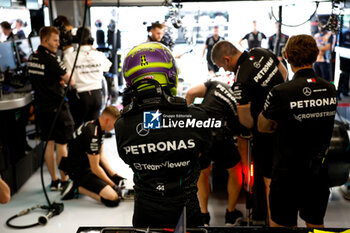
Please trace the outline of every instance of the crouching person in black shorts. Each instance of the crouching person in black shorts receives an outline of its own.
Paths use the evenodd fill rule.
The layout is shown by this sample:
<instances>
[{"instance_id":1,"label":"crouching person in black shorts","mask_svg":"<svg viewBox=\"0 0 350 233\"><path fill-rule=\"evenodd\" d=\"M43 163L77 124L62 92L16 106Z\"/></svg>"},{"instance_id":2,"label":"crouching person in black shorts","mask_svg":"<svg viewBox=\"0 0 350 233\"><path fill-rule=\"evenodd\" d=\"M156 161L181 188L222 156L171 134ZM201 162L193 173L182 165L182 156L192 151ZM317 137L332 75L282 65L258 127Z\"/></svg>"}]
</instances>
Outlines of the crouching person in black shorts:
<instances>
[{"instance_id":1,"label":"crouching person in black shorts","mask_svg":"<svg viewBox=\"0 0 350 233\"><path fill-rule=\"evenodd\" d=\"M281 84L272 88L267 98L263 110L258 117L258 128L260 132L277 132L277 138L274 148L274 163L272 171L269 199L270 203L271 217L270 226L277 227L283 226L292 227L297 226L298 211L300 216L306 223L307 227L324 228L324 218L329 196L329 190L327 182L328 175L327 170L327 160L325 154L328 148L332 134L337 104L336 98L337 94L334 85L323 79L316 76L311 65L316 61L318 50L315 40L310 35L297 35L290 38L286 45L284 54L294 73L294 77L290 82Z\"/></svg>"},{"instance_id":2,"label":"crouching person in black shorts","mask_svg":"<svg viewBox=\"0 0 350 233\"><path fill-rule=\"evenodd\" d=\"M243 126L239 123L235 98L230 86L224 83L217 81L208 81L203 84L195 86L188 91L186 95L187 104L192 104L196 97L204 97L203 101L200 106L206 111L210 118L220 119L223 123L220 129L213 129L213 145L209 153L203 154L200 158L201 173L198 182L198 193L204 226L209 226L210 216L208 209L208 202L210 191L209 179L211 168L211 161L214 161L218 168L227 170L228 174L227 186L228 196L228 205L225 216L225 225L240 225L243 215L236 207L242 184L242 171L240 162L241 158L234 140L234 135L238 135L240 130ZM244 139L238 138L239 145L246 143Z\"/></svg>"},{"instance_id":3,"label":"crouching person in black shorts","mask_svg":"<svg viewBox=\"0 0 350 233\"><path fill-rule=\"evenodd\" d=\"M79 193L87 195L109 207L114 207L119 204L121 196L121 189L120 184L123 178L116 173L112 168L103 152L104 133L113 129L116 121L120 114L118 109L113 106L107 106L103 111L99 118L93 121L86 122L77 129L73 135L73 139L69 144L69 150L68 157L62 160L59 167L63 170L68 173L73 182L73 187L67 187L62 193L62 200L66 200L74 198L78 191Z\"/></svg>"}]
</instances>

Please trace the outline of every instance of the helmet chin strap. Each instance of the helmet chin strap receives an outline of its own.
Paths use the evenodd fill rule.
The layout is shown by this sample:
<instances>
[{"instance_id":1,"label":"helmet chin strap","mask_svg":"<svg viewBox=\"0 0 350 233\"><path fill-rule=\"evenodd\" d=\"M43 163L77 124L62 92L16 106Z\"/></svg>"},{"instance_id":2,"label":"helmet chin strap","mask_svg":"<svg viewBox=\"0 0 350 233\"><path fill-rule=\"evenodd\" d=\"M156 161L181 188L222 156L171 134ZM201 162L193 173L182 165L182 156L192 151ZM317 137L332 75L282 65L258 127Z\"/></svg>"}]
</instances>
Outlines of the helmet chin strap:
<instances>
[{"instance_id":1,"label":"helmet chin strap","mask_svg":"<svg viewBox=\"0 0 350 233\"><path fill-rule=\"evenodd\" d=\"M129 112L133 112L131 110L152 108L156 106L162 107L166 107L171 106L179 108L187 108L186 100L182 98L170 95L170 88L175 87L174 83L166 87L162 87L158 81L151 79L143 79L136 82L125 91L125 95L130 96L133 100L132 104L128 105L123 113ZM142 85L151 85L155 87L155 88L144 90L142 91L138 88ZM167 94L167 89L169 90Z\"/></svg>"},{"instance_id":2,"label":"helmet chin strap","mask_svg":"<svg viewBox=\"0 0 350 233\"><path fill-rule=\"evenodd\" d=\"M154 91L157 95L161 95L163 90L162 91L162 87L159 82L153 79L142 79L136 82L125 91L132 96L141 95L143 94L141 93L147 93L151 92L154 93ZM155 86L155 88L153 88L150 90L142 90L143 87L141 87L142 85L151 86Z\"/></svg>"}]
</instances>

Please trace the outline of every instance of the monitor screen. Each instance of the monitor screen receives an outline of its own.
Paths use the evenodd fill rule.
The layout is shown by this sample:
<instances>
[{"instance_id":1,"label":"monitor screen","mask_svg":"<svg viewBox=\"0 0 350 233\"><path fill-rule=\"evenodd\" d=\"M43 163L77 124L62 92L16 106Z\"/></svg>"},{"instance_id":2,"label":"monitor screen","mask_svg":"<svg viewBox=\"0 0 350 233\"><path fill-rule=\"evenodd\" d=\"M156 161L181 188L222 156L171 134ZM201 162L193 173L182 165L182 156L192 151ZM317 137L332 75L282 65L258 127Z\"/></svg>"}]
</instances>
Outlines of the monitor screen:
<instances>
[{"instance_id":1,"label":"monitor screen","mask_svg":"<svg viewBox=\"0 0 350 233\"><path fill-rule=\"evenodd\" d=\"M11 0L0 0L0 7L11 7L12 5Z\"/></svg>"},{"instance_id":2,"label":"monitor screen","mask_svg":"<svg viewBox=\"0 0 350 233\"><path fill-rule=\"evenodd\" d=\"M0 43L0 65L1 71L6 71L8 68L12 70L17 68L15 59L13 47L12 42L2 42L4 43Z\"/></svg>"},{"instance_id":3,"label":"monitor screen","mask_svg":"<svg viewBox=\"0 0 350 233\"><path fill-rule=\"evenodd\" d=\"M29 57L32 53L32 49L29 43L28 39L23 39L19 40L15 40L15 46L17 54L17 59L18 59L20 64L26 63L28 61Z\"/></svg>"},{"instance_id":4,"label":"monitor screen","mask_svg":"<svg viewBox=\"0 0 350 233\"><path fill-rule=\"evenodd\" d=\"M38 36L34 36L36 37L30 37L30 41L33 53L34 52L35 52L39 46L41 42L40 39L40 37Z\"/></svg>"}]
</instances>

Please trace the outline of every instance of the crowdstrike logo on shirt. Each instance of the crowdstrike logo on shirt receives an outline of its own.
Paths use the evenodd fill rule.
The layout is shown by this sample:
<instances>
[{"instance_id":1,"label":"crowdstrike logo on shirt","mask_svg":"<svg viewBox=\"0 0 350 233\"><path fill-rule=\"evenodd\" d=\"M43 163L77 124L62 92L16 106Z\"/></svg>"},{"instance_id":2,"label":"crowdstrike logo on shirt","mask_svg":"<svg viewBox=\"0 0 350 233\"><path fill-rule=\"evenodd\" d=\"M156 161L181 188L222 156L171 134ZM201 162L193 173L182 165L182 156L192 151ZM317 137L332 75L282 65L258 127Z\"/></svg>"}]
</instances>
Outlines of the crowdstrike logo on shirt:
<instances>
[{"instance_id":1,"label":"crowdstrike logo on shirt","mask_svg":"<svg viewBox=\"0 0 350 233\"><path fill-rule=\"evenodd\" d=\"M143 112L143 129L149 129L172 128L219 128L223 125L221 121L214 118L208 118L207 120L197 119L193 117L189 114L170 114L168 115L160 113L158 109L157 111L147 111Z\"/></svg>"}]
</instances>

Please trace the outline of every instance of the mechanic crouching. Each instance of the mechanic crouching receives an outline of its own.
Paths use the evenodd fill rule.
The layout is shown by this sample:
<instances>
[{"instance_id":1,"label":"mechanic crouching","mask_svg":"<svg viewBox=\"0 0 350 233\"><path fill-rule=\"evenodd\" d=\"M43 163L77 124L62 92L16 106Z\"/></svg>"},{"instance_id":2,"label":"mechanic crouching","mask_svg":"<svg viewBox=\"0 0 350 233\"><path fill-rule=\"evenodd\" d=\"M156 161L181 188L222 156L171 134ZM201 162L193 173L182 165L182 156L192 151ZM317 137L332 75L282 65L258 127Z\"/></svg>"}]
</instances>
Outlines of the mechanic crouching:
<instances>
[{"instance_id":1,"label":"mechanic crouching","mask_svg":"<svg viewBox=\"0 0 350 233\"><path fill-rule=\"evenodd\" d=\"M175 227L185 206L186 208L187 227L193 227L202 225L200 208L197 196L197 182L199 175L199 166L198 159L201 154L209 149L211 142L211 127L219 127L221 122L209 117L202 109L192 106L187 106L185 98L175 97L178 78L178 70L170 50L161 44L154 42L149 42L137 46L130 50L124 61L123 72L126 82L129 87L126 92L132 99L132 103L125 107L115 125L116 137L119 156L130 166L134 173L134 182L135 198L133 220L133 227Z\"/></svg>"}]
</instances>

